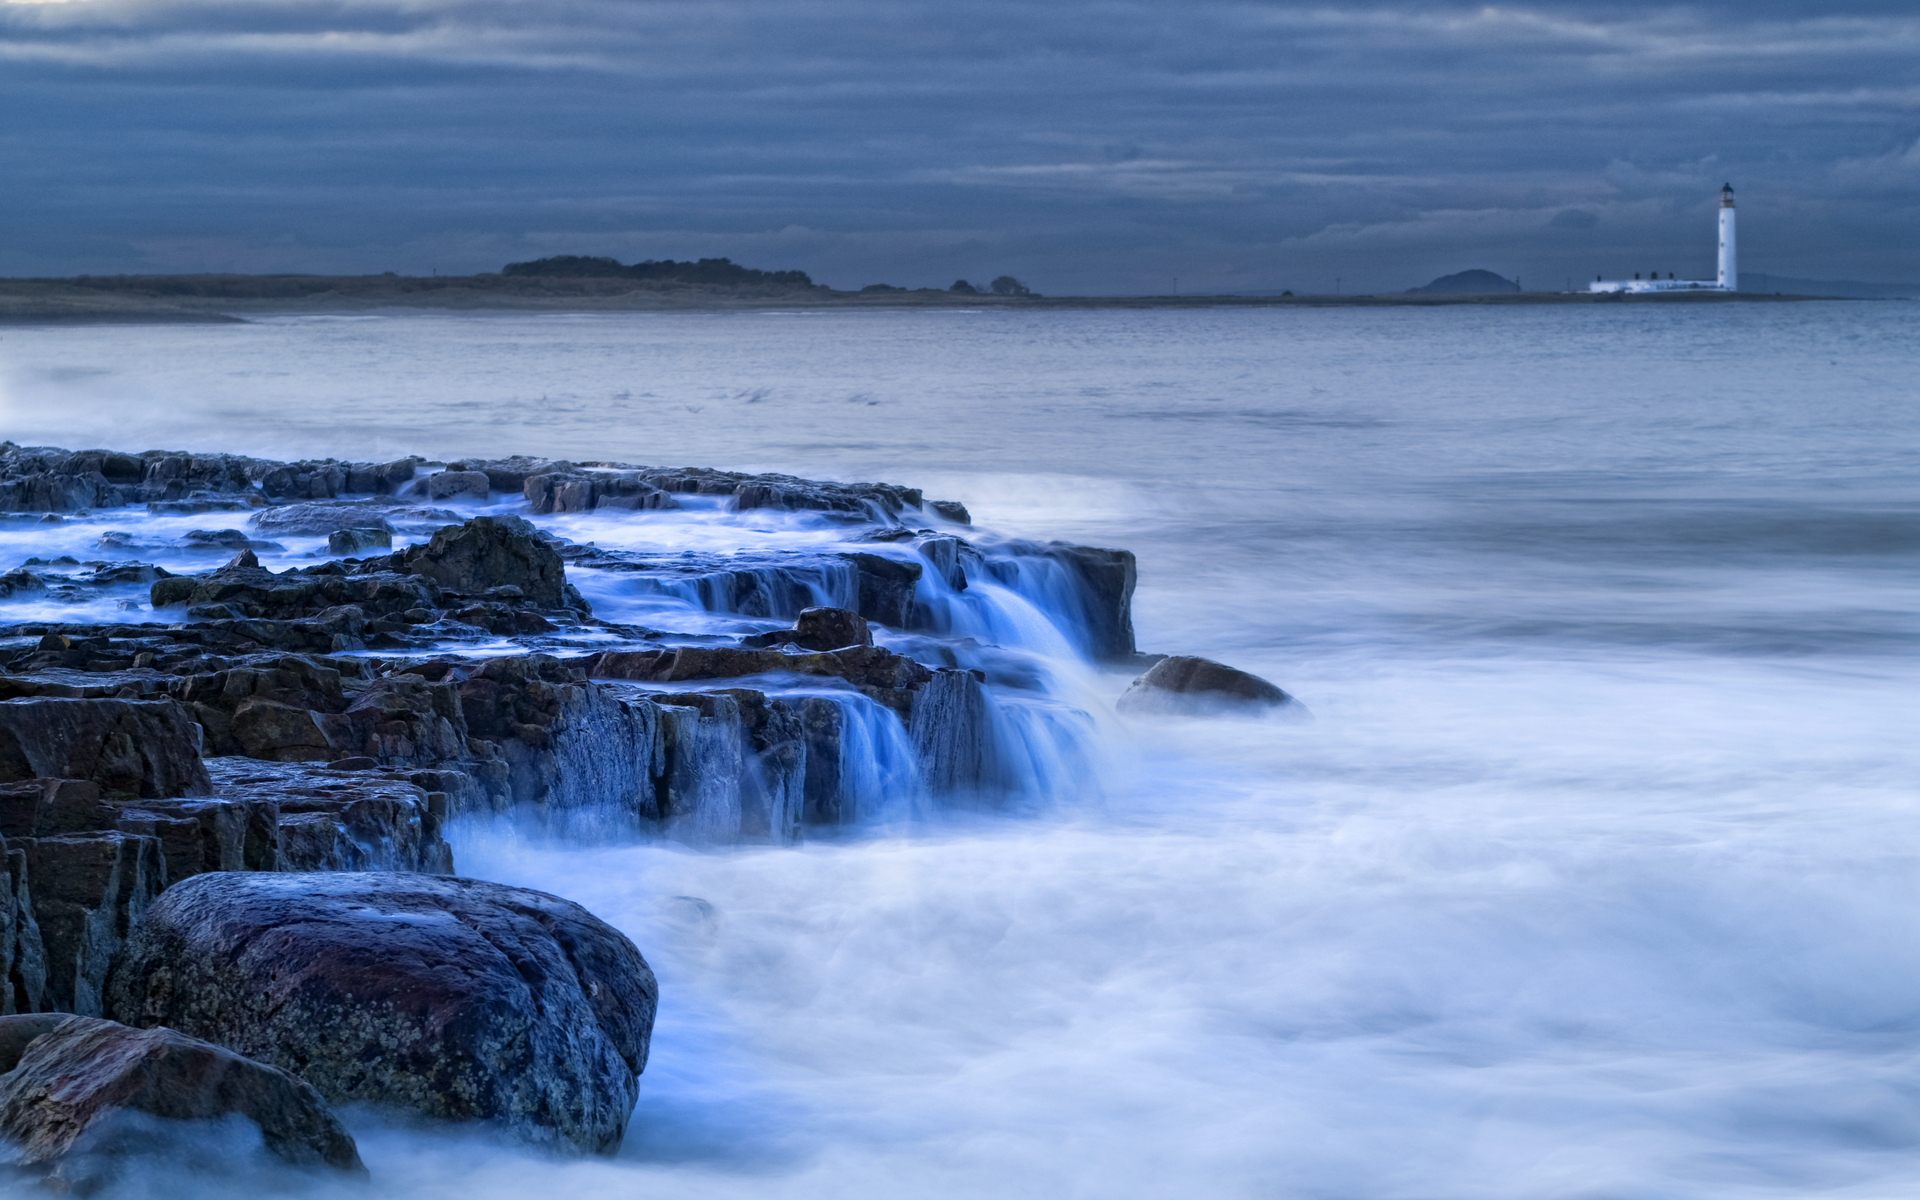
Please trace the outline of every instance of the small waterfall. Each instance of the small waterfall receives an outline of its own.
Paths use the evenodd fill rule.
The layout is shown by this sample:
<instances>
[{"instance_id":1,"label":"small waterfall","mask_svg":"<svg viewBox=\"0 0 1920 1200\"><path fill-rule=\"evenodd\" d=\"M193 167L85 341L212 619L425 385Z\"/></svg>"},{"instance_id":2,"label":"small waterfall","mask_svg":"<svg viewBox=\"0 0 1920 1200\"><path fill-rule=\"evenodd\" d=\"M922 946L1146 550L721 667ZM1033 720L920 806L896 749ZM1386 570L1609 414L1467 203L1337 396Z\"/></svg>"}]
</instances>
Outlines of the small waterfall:
<instances>
[{"instance_id":1,"label":"small waterfall","mask_svg":"<svg viewBox=\"0 0 1920 1200\"><path fill-rule=\"evenodd\" d=\"M591 687L583 700L568 709L565 729L553 739L551 776L539 801L547 825L556 832L583 839L598 840L630 835L660 814L654 779L662 773L661 709L650 703L618 697L605 688Z\"/></svg>"},{"instance_id":2,"label":"small waterfall","mask_svg":"<svg viewBox=\"0 0 1920 1200\"><path fill-rule=\"evenodd\" d=\"M666 836L693 843L718 843L738 841L742 824L742 781L748 775L738 702L731 696L709 693L657 695L665 767L658 781L660 829Z\"/></svg>"},{"instance_id":3,"label":"small waterfall","mask_svg":"<svg viewBox=\"0 0 1920 1200\"><path fill-rule=\"evenodd\" d=\"M1004 783L987 692L968 669L939 668L915 702L909 733L929 789L938 798L981 796L1002 791Z\"/></svg>"},{"instance_id":4,"label":"small waterfall","mask_svg":"<svg viewBox=\"0 0 1920 1200\"><path fill-rule=\"evenodd\" d=\"M1101 792L1098 765L1089 753L1097 732L1088 713L1038 697L1003 691L987 695L998 767L1007 799L1026 808L1054 802L1098 800Z\"/></svg>"},{"instance_id":5,"label":"small waterfall","mask_svg":"<svg viewBox=\"0 0 1920 1200\"><path fill-rule=\"evenodd\" d=\"M695 610L758 618L791 620L804 608L822 606L852 608L858 605L858 577L854 565L845 561L824 559L804 565L760 566L728 569L696 574L644 574L633 577L634 591L676 600Z\"/></svg>"}]
</instances>

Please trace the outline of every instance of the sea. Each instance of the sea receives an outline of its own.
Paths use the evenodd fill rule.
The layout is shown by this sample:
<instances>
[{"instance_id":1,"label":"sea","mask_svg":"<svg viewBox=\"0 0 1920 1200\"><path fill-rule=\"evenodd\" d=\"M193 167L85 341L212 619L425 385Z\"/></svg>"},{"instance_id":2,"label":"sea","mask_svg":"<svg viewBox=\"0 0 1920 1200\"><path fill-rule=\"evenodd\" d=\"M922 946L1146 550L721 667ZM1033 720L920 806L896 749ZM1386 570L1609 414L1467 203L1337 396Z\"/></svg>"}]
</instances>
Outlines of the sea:
<instances>
[{"instance_id":1,"label":"sea","mask_svg":"<svg viewBox=\"0 0 1920 1200\"><path fill-rule=\"evenodd\" d=\"M1269 678L1299 699L1293 714L1125 715L1112 706L1136 672L1079 660L1069 640L1030 640L1083 713L1082 766L1007 809L912 814L788 846L621 839L574 844L494 826L453 831L459 871L573 898L632 937L661 979L653 1052L625 1146L613 1159L553 1160L478 1131L349 1113L372 1184L299 1186L299 1194L427 1200L1263 1197L1315 1200L1662 1200L1697 1197L1910 1197L1920 1192L1920 304L1824 302L1526 307L293 316L228 325L0 329L0 435L24 444L374 459L523 454L900 482L966 505L981 536L1058 539L1136 552L1135 626L1142 651L1203 655ZM215 1186L144 1177L120 1185L127 1197L221 1195ZM2 570L70 535L9 527ZM656 514L621 514L600 535L673 539Z\"/></svg>"}]
</instances>

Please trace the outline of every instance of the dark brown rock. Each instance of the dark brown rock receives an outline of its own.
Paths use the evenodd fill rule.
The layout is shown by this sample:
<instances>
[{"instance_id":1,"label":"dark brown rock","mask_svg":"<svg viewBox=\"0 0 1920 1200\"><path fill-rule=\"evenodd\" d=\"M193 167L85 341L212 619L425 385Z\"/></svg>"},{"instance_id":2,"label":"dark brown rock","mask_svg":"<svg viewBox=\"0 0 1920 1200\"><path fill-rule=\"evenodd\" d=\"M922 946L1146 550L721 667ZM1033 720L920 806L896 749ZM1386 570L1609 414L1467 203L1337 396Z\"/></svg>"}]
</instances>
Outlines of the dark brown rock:
<instances>
[{"instance_id":1,"label":"dark brown rock","mask_svg":"<svg viewBox=\"0 0 1920 1200\"><path fill-rule=\"evenodd\" d=\"M407 551L407 571L432 580L443 590L474 597L503 586L517 586L529 603L546 608L559 608L565 603L563 564L557 552L526 522L517 518L479 517L463 525L442 527L427 545Z\"/></svg>"},{"instance_id":2,"label":"dark brown rock","mask_svg":"<svg viewBox=\"0 0 1920 1200\"><path fill-rule=\"evenodd\" d=\"M833 651L851 647L873 646L873 639L865 619L857 613L837 608L817 607L802 610L795 623L795 643L805 649L817 651Z\"/></svg>"},{"instance_id":3,"label":"dark brown rock","mask_svg":"<svg viewBox=\"0 0 1920 1200\"><path fill-rule=\"evenodd\" d=\"M857 605L860 616L893 629L908 629L914 624L915 590L922 571L921 564L863 552L843 555L855 566L857 573Z\"/></svg>"},{"instance_id":4,"label":"dark brown rock","mask_svg":"<svg viewBox=\"0 0 1920 1200\"><path fill-rule=\"evenodd\" d=\"M0 701L0 783L35 778L89 780L107 790L145 797L208 795L209 782L200 760L201 730L180 705L169 700L151 701L38 697Z\"/></svg>"},{"instance_id":5,"label":"dark brown rock","mask_svg":"<svg viewBox=\"0 0 1920 1200\"><path fill-rule=\"evenodd\" d=\"M357 527L332 531L328 536L328 552L336 555L349 556L372 550L392 549L392 532L387 529L368 527Z\"/></svg>"},{"instance_id":6,"label":"dark brown rock","mask_svg":"<svg viewBox=\"0 0 1920 1200\"><path fill-rule=\"evenodd\" d=\"M89 1017L0 1017L0 1052L25 1039L13 1065L0 1079L0 1135L16 1166L44 1176L55 1190L89 1192L111 1181L132 1156L170 1150L190 1130L183 1124L237 1115L258 1126L266 1151L283 1163L366 1176L356 1147L317 1091L294 1075L165 1028L139 1029Z\"/></svg>"},{"instance_id":7,"label":"dark brown rock","mask_svg":"<svg viewBox=\"0 0 1920 1200\"><path fill-rule=\"evenodd\" d=\"M361 504L291 504L262 509L249 518L247 523L263 534L276 537L329 536L337 531L351 529L377 529L391 536L394 531L392 526L377 508Z\"/></svg>"},{"instance_id":8,"label":"dark brown rock","mask_svg":"<svg viewBox=\"0 0 1920 1200\"><path fill-rule=\"evenodd\" d=\"M479 471L453 470L449 469L428 476L425 482L428 498L435 500L462 498L485 499L490 491L489 475Z\"/></svg>"},{"instance_id":9,"label":"dark brown rock","mask_svg":"<svg viewBox=\"0 0 1920 1200\"><path fill-rule=\"evenodd\" d=\"M1280 688L1259 677L1201 657L1172 656L1162 659L1137 679L1116 705L1124 712L1164 711L1192 705L1222 705L1274 707L1292 704L1292 698Z\"/></svg>"},{"instance_id":10,"label":"dark brown rock","mask_svg":"<svg viewBox=\"0 0 1920 1200\"><path fill-rule=\"evenodd\" d=\"M637 1095L637 1077L644 1067L658 990L651 971L629 940L576 905L539 892L474 881L399 874L205 875L174 886L151 908L115 970L111 988L112 1015L131 1024L169 1026L300 1073L333 1103L372 1103L443 1119L492 1121L524 1140L562 1150L608 1154L617 1149Z\"/></svg>"},{"instance_id":11,"label":"dark brown rock","mask_svg":"<svg viewBox=\"0 0 1920 1200\"><path fill-rule=\"evenodd\" d=\"M159 842L151 837L114 831L9 840L9 846L23 851L24 873L31 889L31 903L46 955L46 987L42 1007L56 1011L100 1016L106 974L126 935L166 884L166 869Z\"/></svg>"}]
</instances>

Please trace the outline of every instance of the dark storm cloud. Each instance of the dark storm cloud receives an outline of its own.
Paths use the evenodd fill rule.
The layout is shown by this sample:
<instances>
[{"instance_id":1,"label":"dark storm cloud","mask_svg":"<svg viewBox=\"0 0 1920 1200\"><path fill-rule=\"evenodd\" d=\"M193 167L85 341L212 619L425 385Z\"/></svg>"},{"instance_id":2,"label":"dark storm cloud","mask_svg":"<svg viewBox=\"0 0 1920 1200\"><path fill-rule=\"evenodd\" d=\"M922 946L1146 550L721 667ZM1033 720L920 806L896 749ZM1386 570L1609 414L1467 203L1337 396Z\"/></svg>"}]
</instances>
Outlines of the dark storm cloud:
<instances>
[{"instance_id":1,"label":"dark storm cloud","mask_svg":"<svg viewBox=\"0 0 1920 1200\"><path fill-rule=\"evenodd\" d=\"M548 252L612 253L626 258L726 254L761 266L802 268L843 287L881 279L915 285L1012 271L1053 292L1282 288L1397 288L1470 266L1541 280L1643 269L1711 272L1714 190L1729 178L1741 190L1745 269L1819 278L1920 279L1920 19L1909 4L1632 4L1328 7L1235 3L618 0L171 3L143 0L0 5L0 166L7 178L0 270L10 273L194 269L468 271Z\"/></svg>"}]
</instances>

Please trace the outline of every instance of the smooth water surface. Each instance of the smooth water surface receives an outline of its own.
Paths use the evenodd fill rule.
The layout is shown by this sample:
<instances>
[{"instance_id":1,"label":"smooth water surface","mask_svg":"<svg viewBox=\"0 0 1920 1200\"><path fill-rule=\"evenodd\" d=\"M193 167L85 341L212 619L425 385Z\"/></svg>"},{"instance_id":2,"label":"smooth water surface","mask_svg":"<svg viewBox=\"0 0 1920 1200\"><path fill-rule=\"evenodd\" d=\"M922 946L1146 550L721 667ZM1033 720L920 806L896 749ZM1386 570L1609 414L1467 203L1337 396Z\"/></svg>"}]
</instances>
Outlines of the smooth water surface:
<instances>
[{"instance_id":1,"label":"smooth water surface","mask_svg":"<svg viewBox=\"0 0 1920 1200\"><path fill-rule=\"evenodd\" d=\"M360 1124L376 1195L493 1200L538 1193L590 1197L1478 1197L1907 1196L1920 1188L1920 305L1829 304L1600 308L299 318L232 327L9 330L0 335L0 425L17 442L364 458L524 453L889 479L962 501L993 531L1130 547L1141 556L1136 618L1142 649L1206 654L1264 674L1302 697L1316 721L1121 719L1105 708L1127 676L1093 677L1105 797L798 848L552 847L472 831L455 845L462 872L567 894L626 930L659 970L664 998L638 1114L619 1160L555 1165L473 1137Z\"/></svg>"}]
</instances>

